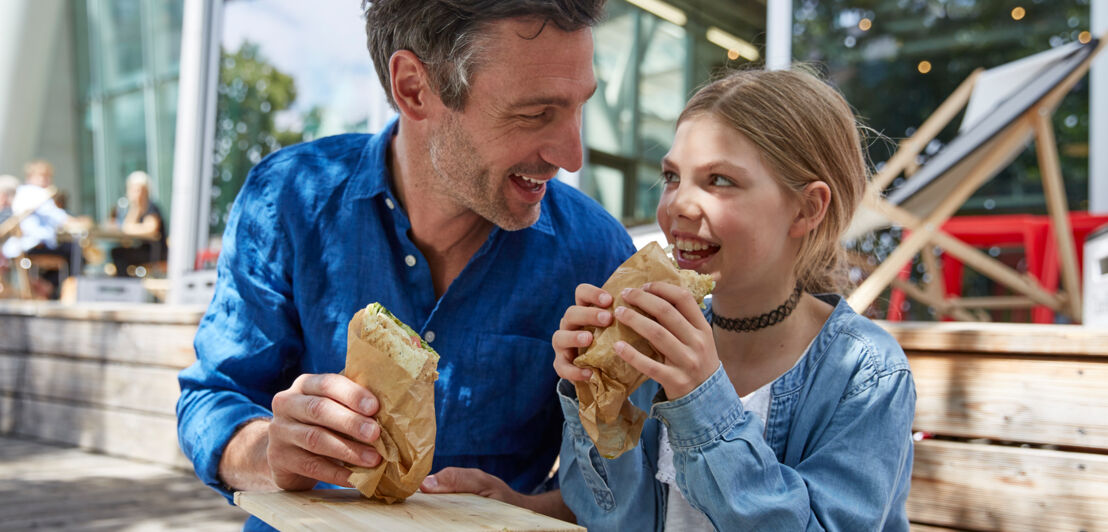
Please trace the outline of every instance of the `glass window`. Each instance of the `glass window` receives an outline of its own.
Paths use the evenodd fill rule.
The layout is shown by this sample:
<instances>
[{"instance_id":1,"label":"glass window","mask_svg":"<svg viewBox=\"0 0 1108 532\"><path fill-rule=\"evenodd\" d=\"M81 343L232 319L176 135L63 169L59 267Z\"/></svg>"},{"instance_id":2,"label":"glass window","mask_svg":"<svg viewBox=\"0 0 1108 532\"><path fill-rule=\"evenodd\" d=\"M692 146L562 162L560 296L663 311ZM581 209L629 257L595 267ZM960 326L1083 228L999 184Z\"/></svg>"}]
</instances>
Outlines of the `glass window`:
<instances>
[{"instance_id":1,"label":"glass window","mask_svg":"<svg viewBox=\"0 0 1108 532\"><path fill-rule=\"evenodd\" d=\"M147 171L147 144L144 93L139 90L113 98L106 104L106 122L103 134L107 140L108 161L106 190L110 197L120 197L124 195L126 177L130 172L138 170Z\"/></svg>"},{"instance_id":2,"label":"glass window","mask_svg":"<svg viewBox=\"0 0 1108 532\"><path fill-rule=\"evenodd\" d=\"M625 1L608 2L608 18L594 30L594 61L598 83L597 94L586 104L584 126L589 161L580 177L581 188L601 203L612 214L628 225L646 224L654 221L659 189L660 161L671 145L677 118L693 88L709 78L710 73L724 66L732 66L758 59L759 52L728 58L728 51L708 39L709 31L726 34L734 43L764 32L764 8L753 9L720 2L699 2L673 0L665 19ZM750 49L759 50L758 46L746 42ZM675 8L682 16L671 16Z\"/></svg>"},{"instance_id":3,"label":"glass window","mask_svg":"<svg viewBox=\"0 0 1108 532\"><path fill-rule=\"evenodd\" d=\"M151 33L153 37L153 60L156 76L177 76L179 71L179 64L181 41L181 32L183 24L183 0L150 0L151 10Z\"/></svg>"},{"instance_id":4,"label":"glass window","mask_svg":"<svg viewBox=\"0 0 1108 532\"><path fill-rule=\"evenodd\" d=\"M112 0L100 2L99 11L103 16L94 22L99 30L100 46L103 55L100 59L103 66L102 78L105 88L109 89L132 86L140 82L143 74L143 54L141 0Z\"/></svg>"},{"instance_id":5,"label":"glass window","mask_svg":"<svg viewBox=\"0 0 1108 532\"><path fill-rule=\"evenodd\" d=\"M275 0L266 2L227 2L224 8L215 132L210 215L210 235L221 235L232 203L248 172L262 157L282 147L332 134L366 131L372 115L373 87L379 83L365 44L364 22L358 2L343 0L304 2L297 0Z\"/></svg>"}]
</instances>

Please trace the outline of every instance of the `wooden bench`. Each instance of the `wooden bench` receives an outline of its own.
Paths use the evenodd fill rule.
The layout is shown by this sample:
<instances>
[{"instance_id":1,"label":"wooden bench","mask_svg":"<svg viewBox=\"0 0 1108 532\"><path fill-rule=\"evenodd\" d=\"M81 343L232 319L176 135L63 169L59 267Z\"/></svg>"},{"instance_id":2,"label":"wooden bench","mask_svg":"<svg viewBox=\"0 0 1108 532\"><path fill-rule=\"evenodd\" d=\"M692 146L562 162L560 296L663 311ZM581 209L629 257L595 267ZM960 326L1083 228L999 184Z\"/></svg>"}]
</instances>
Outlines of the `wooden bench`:
<instances>
[{"instance_id":1,"label":"wooden bench","mask_svg":"<svg viewBox=\"0 0 1108 532\"><path fill-rule=\"evenodd\" d=\"M914 429L929 436L917 442L908 511L914 530L964 529L977 531L1108 530L1108 331L1077 326L982 323L883 323L898 340L908 355L917 388L917 405Z\"/></svg>"},{"instance_id":2,"label":"wooden bench","mask_svg":"<svg viewBox=\"0 0 1108 532\"><path fill-rule=\"evenodd\" d=\"M177 373L195 360L192 341L204 308L145 304L91 303L71 306L44 302L0 301L0 434L23 436L45 441L69 444L111 455L191 469L177 444L175 406L179 393Z\"/></svg>"}]
</instances>

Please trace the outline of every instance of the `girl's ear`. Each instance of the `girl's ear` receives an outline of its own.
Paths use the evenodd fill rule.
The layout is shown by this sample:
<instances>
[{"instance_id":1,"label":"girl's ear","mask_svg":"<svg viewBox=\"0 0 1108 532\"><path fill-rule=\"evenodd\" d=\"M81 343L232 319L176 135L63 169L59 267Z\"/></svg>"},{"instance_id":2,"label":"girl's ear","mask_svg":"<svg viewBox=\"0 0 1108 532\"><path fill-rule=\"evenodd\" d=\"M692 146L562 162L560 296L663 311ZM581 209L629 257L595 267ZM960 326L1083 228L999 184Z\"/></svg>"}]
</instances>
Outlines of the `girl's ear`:
<instances>
[{"instance_id":1,"label":"girl's ear","mask_svg":"<svg viewBox=\"0 0 1108 532\"><path fill-rule=\"evenodd\" d=\"M400 113L414 120L421 120L427 117L431 100L437 97L429 82L429 75L423 62L412 52L408 50L399 50L392 55L389 61L390 82L392 95Z\"/></svg>"},{"instance_id":2,"label":"girl's ear","mask_svg":"<svg viewBox=\"0 0 1108 532\"><path fill-rule=\"evenodd\" d=\"M789 237L800 238L815 230L826 216L831 197L830 187L823 181L814 181L805 186L799 196L799 209L789 229Z\"/></svg>"}]
</instances>

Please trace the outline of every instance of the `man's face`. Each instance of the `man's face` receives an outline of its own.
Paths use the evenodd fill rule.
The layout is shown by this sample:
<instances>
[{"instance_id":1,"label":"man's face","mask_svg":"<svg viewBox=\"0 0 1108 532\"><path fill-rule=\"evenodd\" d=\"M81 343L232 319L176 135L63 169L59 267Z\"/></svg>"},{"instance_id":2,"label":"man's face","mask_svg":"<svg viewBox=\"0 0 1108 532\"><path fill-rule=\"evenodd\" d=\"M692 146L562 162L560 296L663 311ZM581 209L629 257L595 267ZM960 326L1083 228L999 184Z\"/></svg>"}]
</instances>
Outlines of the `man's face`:
<instances>
[{"instance_id":1,"label":"man's face","mask_svg":"<svg viewBox=\"0 0 1108 532\"><path fill-rule=\"evenodd\" d=\"M29 173L26 178L26 183L37 186L43 187L47 187L51 185L53 175L50 171L36 168Z\"/></svg>"},{"instance_id":2,"label":"man's face","mask_svg":"<svg viewBox=\"0 0 1108 532\"><path fill-rule=\"evenodd\" d=\"M592 66L592 35L588 29L567 33L548 23L536 37L542 23L513 19L494 23L485 42L481 62L471 80L469 95L464 110L455 112L444 108L430 134L430 156L437 187L458 203L506 230L527 228L538 220L547 181L553 178L560 167L574 172L582 165L581 116L583 105L597 87Z\"/></svg>"}]
</instances>

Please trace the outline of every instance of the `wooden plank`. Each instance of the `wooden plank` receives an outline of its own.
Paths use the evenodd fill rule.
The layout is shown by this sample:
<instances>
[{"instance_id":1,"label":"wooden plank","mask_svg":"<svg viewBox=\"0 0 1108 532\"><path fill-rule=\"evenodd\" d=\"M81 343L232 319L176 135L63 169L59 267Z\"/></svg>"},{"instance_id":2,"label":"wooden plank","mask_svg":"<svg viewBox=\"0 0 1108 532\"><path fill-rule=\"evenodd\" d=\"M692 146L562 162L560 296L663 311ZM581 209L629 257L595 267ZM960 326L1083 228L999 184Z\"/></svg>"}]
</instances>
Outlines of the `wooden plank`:
<instances>
[{"instance_id":1,"label":"wooden plank","mask_svg":"<svg viewBox=\"0 0 1108 532\"><path fill-rule=\"evenodd\" d=\"M1108 330L1072 325L1026 324L1007 323L899 322L877 321L880 325L892 334L906 351L940 351L994 353L999 355L1020 354L1060 354L1074 356L1108 357Z\"/></svg>"},{"instance_id":2,"label":"wooden plank","mask_svg":"<svg viewBox=\"0 0 1108 532\"><path fill-rule=\"evenodd\" d=\"M1055 530L1105 530L1108 523L1108 456L1103 455L929 440L916 443L912 485L907 507L911 521L925 524L982 530L1028 531Z\"/></svg>"},{"instance_id":3,"label":"wooden plank","mask_svg":"<svg viewBox=\"0 0 1108 532\"><path fill-rule=\"evenodd\" d=\"M131 303L85 302L73 304L65 304L54 301L30 301L0 300L0 316L17 316L79 320L109 321L139 323L149 323L197 325L205 312L205 307L196 305L179 305Z\"/></svg>"},{"instance_id":4,"label":"wooden plank","mask_svg":"<svg viewBox=\"0 0 1108 532\"><path fill-rule=\"evenodd\" d=\"M42 355L32 356L14 356L0 353L0 392L10 392L16 395L118 409L125 409L173 416L179 393L177 369L60 358Z\"/></svg>"},{"instance_id":5,"label":"wooden plank","mask_svg":"<svg viewBox=\"0 0 1108 532\"><path fill-rule=\"evenodd\" d=\"M910 351L909 360L917 392L914 430L949 436L1108 449L1108 376L1108 362L1094 359L1060 359L1053 357L1004 357L970 354L922 354Z\"/></svg>"},{"instance_id":6,"label":"wooden plank","mask_svg":"<svg viewBox=\"0 0 1108 532\"><path fill-rule=\"evenodd\" d=\"M183 324L132 323L0 315L0 329L6 334L0 335L0 352L19 354L43 353L98 360L137 363L177 368L184 368L196 360L192 344L196 329L195 325Z\"/></svg>"},{"instance_id":7,"label":"wooden plank","mask_svg":"<svg viewBox=\"0 0 1108 532\"><path fill-rule=\"evenodd\" d=\"M20 435L57 443L73 445L115 456L144 460L191 471L191 465L178 448L175 417L171 416L114 410L27 398L11 398L9 412L13 420L9 434Z\"/></svg>"},{"instance_id":8,"label":"wooden plank","mask_svg":"<svg viewBox=\"0 0 1108 532\"><path fill-rule=\"evenodd\" d=\"M498 501L471 494L426 494L418 492L403 502L391 505L365 498L355 490L314 490L301 492L235 492L235 503L274 527L285 532L306 531L345 531L368 530L409 531L468 531L472 530L531 531L584 531L584 528Z\"/></svg>"},{"instance_id":9,"label":"wooden plank","mask_svg":"<svg viewBox=\"0 0 1108 532\"><path fill-rule=\"evenodd\" d=\"M1062 284L1066 297L1067 313L1080 323L1082 310L1081 295L1081 282L1074 239L1069 220L1069 212L1066 195L1061 173L1056 141L1051 121L1051 109L1045 106L1037 106L1034 123L1036 135L1035 142L1045 199L1059 259L1061 264Z\"/></svg>"}]
</instances>

